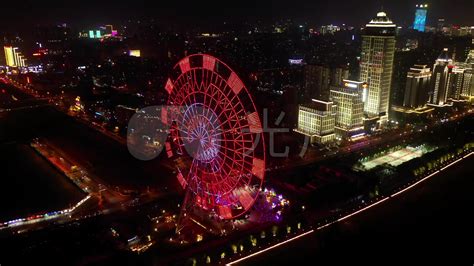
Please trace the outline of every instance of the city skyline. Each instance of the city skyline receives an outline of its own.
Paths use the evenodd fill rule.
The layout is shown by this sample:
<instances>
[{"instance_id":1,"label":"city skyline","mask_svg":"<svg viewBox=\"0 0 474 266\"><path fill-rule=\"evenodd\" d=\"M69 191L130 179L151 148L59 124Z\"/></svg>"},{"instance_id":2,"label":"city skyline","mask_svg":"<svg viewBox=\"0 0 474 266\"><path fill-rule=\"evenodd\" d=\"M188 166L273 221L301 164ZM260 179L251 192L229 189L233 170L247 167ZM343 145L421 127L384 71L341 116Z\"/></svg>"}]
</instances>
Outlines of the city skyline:
<instances>
[{"instance_id":1,"label":"city skyline","mask_svg":"<svg viewBox=\"0 0 474 266\"><path fill-rule=\"evenodd\" d=\"M8 3L0 23L0 139L0 250L0 264L26 265L42 262L58 265L301 265L351 258L352 262L368 264L376 256L387 258L396 254L399 259L424 258L433 254L447 259L471 257L473 248L465 244L473 233L472 221L465 218L474 203L472 168L474 153L474 25L455 23L454 12L461 21L469 21L474 10L471 2L461 0L414 3L410 1L329 1L217 2L172 2L155 4L135 1L27 2Z\"/></svg>"},{"instance_id":2,"label":"city skyline","mask_svg":"<svg viewBox=\"0 0 474 266\"><path fill-rule=\"evenodd\" d=\"M67 23L83 27L106 23L122 23L130 19L144 20L152 18L158 21L170 21L177 24L190 24L196 23L203 26L209 26L217 22L225 22L238 23L242 21L240 18L255 22L259 20L266 22L272 22L290 17L300 23L306 22L311 25L332 24L340 25L345 24L357 26L361 26L375 13L383 9L388 12L397 24L405 27L412 26L417 3L410 0L396 1L398 2L374 0L359 2L344 0L336 2L319 1L308 3L302 0L290 2L284 1L271 1L254 3L250 1L229 4L213 1L199 4L193 1L182 2L173 4L172 2L156 4L144 1L131 4L127 1L83 1L76 3L67 3L51 0L39 2L23 1L19 3L7 2L3 6L5 13L0 19L1 24L0 30L23 29L39 24L48 24ZM472 1L466 0L443 1L438 0L429 2L427 25L435 26L439 18L445 18L446 22L458 25L474 25L473 17L466 14L462 11L474 8ZM11 23L21 15L22 20ZM355 12L359 16L352 16Z\"/></svg>"}]
</instances>

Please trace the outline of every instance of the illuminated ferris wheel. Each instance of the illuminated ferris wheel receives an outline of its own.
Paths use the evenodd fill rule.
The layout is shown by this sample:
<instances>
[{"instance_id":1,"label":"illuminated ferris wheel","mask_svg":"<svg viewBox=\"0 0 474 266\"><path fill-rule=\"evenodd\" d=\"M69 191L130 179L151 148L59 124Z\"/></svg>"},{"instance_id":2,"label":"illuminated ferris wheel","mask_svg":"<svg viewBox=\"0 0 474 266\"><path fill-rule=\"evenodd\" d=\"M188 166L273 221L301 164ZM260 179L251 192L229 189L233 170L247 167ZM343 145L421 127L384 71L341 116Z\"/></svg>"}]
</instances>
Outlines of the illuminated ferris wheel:
<instances>
[{"instance_id":1,"label":"illuminated ferris wheel","mask_svg":"<svg viewBox=\"0 0 474 266\"><path fill-rule=\"evenodd\" d=\"M170 137L166 145L168 155L181 157L177 177L181 185L187 191L183 208L190 206L204 210L222 219L230 219L238 217L250 209L254 203L263 183L265 172L265 148L261 122L253 101L242 81L233 70L220 60L212 56L203 54L195 54L184 58L174 67L171 76L166 83L165 88L169 95L168 104L169 108L163 111L162 120L170 126Z\"/></svg>"}]
</instances>

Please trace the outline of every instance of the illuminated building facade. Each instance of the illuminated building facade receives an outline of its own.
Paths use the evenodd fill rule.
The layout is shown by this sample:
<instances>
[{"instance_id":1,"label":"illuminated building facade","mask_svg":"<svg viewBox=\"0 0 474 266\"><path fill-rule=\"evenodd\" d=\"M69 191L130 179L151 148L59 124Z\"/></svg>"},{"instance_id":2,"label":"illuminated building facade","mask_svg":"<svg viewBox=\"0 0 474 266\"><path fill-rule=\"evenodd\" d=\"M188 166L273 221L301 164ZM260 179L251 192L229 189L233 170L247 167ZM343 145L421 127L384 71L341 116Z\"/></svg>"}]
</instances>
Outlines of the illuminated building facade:
<instances>
[{"instance_id":1,"label":"illuminated building facade","mask_svg":"<svg viewBox=\"0 0 474 266\"><path fill-rule=\"evenodd\" d=\"M419 4L417 5L416 6L415 17L413 25L413 29L418 31L423 32L425 31L426 21L427 15L427 11L428 5L426 4Z\"/></svg>"},{"instance_id":2,"label":"illuminated building facade","mask_svg":"<svg viewBox=\"0 0 474 266\"><path fill-rule=\"evenodd\" d=\"M470 64L474 64L474 50L470 50L466 59L466 63ZM474 45L474 38L472 41Z\"/></svg>"},{"instance_id":3,"label":"illuminated building facade","mask_svg":"<svg viewBox=\"0 0 474 266\"><path fill-rule=\"evenodd\" d=\"M341 138L347 138L360 133L363 131L363 108L364 110L363 93L366 84L358 81L344 80L344 85L340 87L336 87L330 91L330 99L336 106L336 110L335 131L337 136Z\"/></svg>"},{"instance_id":4,"label":"illuminated building facade","mask_svg":"<svg viewBox=\"0 0 474 266\"><path fill-rule=\"evenodd\" d=\"M136 57L141 57L141 50L134 49L136 50L129 50L129 56Z\"/></svg>"},{"instance_id":5,"label":"illuminated building facade","mask_svg":"<svg viewBox=\"0 0 474 266\"><path fill-rule=\"evenodd\" d=\"M466 70L464 74L464 83L463 88L461 92L461 95L465 97L470 97L470 98L474 97L474 50L470 50L470 51L466 60L467 69Z\"/></svg>"},{"instance_id":6,"label":"illuminated building facade","mask_svg":"<svg viewBox=\"0 0 474 266\"><path fill-rule=\"evenodd\" d=\"M98 39L117 38L121 36L118 36L118 31L114 29L113 25L109 24L103 26L101 26L97 29L93 29L79 32L79 37L82 38Z\"/></svg>"},{"instance_id":7,"label":"illuminated building facade","mask_svg":"<svg viewBox=\"0 0 474 266\"><path fill-rule=\"evenodd\" d=\"M416 108L423 107L428 101L429 89L431 77L432 74L430 68L425 65L416 65L413 67L409 69L411 70L407 73L407 77L405 90L403 104L404 107L412 108Z\"/></svg>"},{"instance_id":8,"label":"illuminated building facade","mask_svg":"<svg viewBox=\"0 0 474 266\"><path fill-rule=\"evenodd\" d=\"M310 104L302 105L299 106L298 115L298 127L295 131L310 137L311 143L326 144L333 142L335 139L335 128L336 110L336 106L331 102L322 101L313 99Z\"/></svg>"},{"instance_id":9,"label":"illuminated building facade","mask_svg":"<svg viewBox=\"0 0 474 266\"><path fill-rule=\"evenodd\" d=\"M327 25L321 26L320 31L320 33L324 35L327 34L334 34L336 32L340 31L340 28L341 27L330 24L331 25Z\"/></svg>"},{"instance_id":10,"label":"illuminated building facade","mask_svg":"<svg viewBox=\"0 0 474 266\"><path fill-rule=\"evenodd\" d=\"M449 74L453 67L452 63L453 63L452 59L449 57L447 48L445 48L436 61L433 68L433 72L431 82L431 92L432 94L429 101L431 105L439 106L443 106L447 104L448 92L448 80Z\"/></svg>"},{"instance_id":11,"label":"illuminated building facade","mask_svg":"<svg viewBox=\"0 0 474 266\"><path fill-rule=\"evenodd\" d=\"M473 64L460 62L455 62L451 72L448 78L448 85L449 97L453 100L461 100L461 96L466 97L470 97L474 95L472 95L473 69Z\"/></svg>"},{"instance_id":12,"label":"illuminated building facade","mask_svg":"<svg viewBox=\"0 0 474 266\"><path fill-rule=\"evenodd\" d=\"M375 18L370 21L366 26L365 31L362 36L362 46L360 66L360 81L368 83L367 100L364 106L364 110L368 117L379 117L381 122L386 121L388 117L389 99L392 80L393 65L395 48L395 34L396 26L387 16L386 12L379 12Z\"/></svg>"},{"instance_id":13,"label":"illuminated building facade","mask_svg":"<svg viewBox=\"0 0 474 266\"><path fill-rule=\"evenodd\" d=\"M22 54L18 49L17 47L8 46L4 46L5 57L6 61L6 66L13 67L25 67L26 65L26 60Z\"/></svg>"}]
</instances>

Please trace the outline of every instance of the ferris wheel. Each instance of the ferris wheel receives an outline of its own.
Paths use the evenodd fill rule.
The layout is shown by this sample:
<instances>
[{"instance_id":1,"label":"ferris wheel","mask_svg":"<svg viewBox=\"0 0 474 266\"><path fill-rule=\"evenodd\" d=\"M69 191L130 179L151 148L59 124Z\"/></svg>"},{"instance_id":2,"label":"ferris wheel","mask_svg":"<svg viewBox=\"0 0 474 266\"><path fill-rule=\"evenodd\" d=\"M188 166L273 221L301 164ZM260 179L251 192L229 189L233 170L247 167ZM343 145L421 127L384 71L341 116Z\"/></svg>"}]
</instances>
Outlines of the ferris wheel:
<instances>
[{"instance_id":1,"label":"ferris wheel","mask_svg":"<svg viewBox=\"0 0 474 266\"><path fill-rule=\"evenodd\" d=\"M196 207L214 214L221 219L233 219L247 212L253 205L263 184L265 173L265 146L262 125L253 100L244 84L235 72L223 62L212 56L204 54L193 54L182 59L173 69L171 76L166 83L165 88L168 93L168 108L162 111L162 120L170 126L170 135L166 147L168 155L178 157L181 163L178 164L177 178L187 193L182 207L189 206Z\"/></svg>"}]
</instances>

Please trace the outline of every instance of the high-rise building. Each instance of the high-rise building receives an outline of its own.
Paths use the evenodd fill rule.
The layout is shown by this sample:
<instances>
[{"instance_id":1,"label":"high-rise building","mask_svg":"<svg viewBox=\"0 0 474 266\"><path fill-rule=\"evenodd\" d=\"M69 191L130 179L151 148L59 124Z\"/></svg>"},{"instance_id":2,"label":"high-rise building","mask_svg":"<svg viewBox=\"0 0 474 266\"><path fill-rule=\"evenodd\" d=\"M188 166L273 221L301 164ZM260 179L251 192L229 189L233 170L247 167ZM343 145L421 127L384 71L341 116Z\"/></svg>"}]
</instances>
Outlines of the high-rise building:
<instances>
[{"instance_id":1,"label":"high-rise building","mask_svg":"<svg viewBox=\"0 0 474 266\"><path fill-rule=\"evenodd\" d=\"M318 65L306 65L304 74L305 78L305 85L306 95L311 98L323 99L327 100L329 96L329 91L331 79L331 72L329 67Z\"/></svg>"},{"instance_id":2,"label":"high-rise building","mask_svg":"<svg viewBox=\"0 0 474 266\"><path fill-rule=\"evenodd\" d=\"M438 21L437 26L437 30L438 32L442 32L444 27L445 27L445 19L443 18L439 18Z\"/></svg>"},{"instance_id":3,"label":"high-rise building","mask_svg":"<svg viewBox=\"0 0 474 266\"><path fill-rule=\"evenodd\" d=\"M347 68L343 67L330 68L329 66L315 65L306 65L304 70L305 88L307 97L320 99L325 100L329 100L330 86L338 86L342 85L344 79L348 79L349 75L349 71Z\"/></svg>"},{"instance_id":4,"label":"high-rise building","mask_svg":"<svg viewBox=\"0 0 474 266\"><path fill-rule=\"evenodd\" d=\"M452 59L449 57L447 48L445 48L436 61L434 65L433 70L431 82L431 90L432 96L431 94L429 102L431 105L442 106L447 105L448 91L448 79L450 71L453 67L452 63L453 63Z\"/></svg>"},{"instance_id":5,"label":"high-rise building","mask_svg":"<svg viewBox=\"0 0 474 266\"><path fill-rule=\"evenodd\" d=\"M344 84L344 82L343 81L348 79L349 77L349 70L346 68L342 67L338 67L331 70L331 76L330 85L333 86L340 86Z\"/></svg>"},{"instance_id":6,"label":"high-rise building","mask_svg":"<svg viewBox=\"0 0 474 266\"><path fill-rule=\"evenodd\" d=\"M6 66L10 66L11 67L15 66L15 61L13 51L13 47L9 46L4 46L5 58L6 62Z\"/></svg>"},{"instance_id":7,"label":"high-rise building","mask_svg":"<svg viewBox=\"0 0 474 266\"><path fill-rule=\"evenodd\" d=\"M466 63L470 64L474 64L474 49L471 49L468 53L466 60ZM473 45L474 43L474 38L473 40Z\"/></svg>"},{"instance_id":8,"label":"high-rise building","mask_svg":"<svg viewBox=\"0 0 474 266\"><path fill-rule=\"evenodd\" d=\"M13 67L25 67L26 65L26 60L22 54L23 53L19 52L17 47L8 46L4 46L5 57L6 61L6 66Z\"/></svg>"},{"instance_id":9,"label":"high-rise building","mask_svg":"<svg viewBox=\"0 0 474 266\"><path fill-rule=\"evenodd\" d=\"M311 103L299 106L298 115L298 127L295 131L310 137L311 143L326 144L335 141L335 127L336 107L333 102L329 102L313 99Z\"/></svg>"},{"instance_id":10,"label":"high-rise building","mask_svg":"<svg viewBox=\"0 0 474 266\"><path fill-rule=\"evenodd\" d=\"M366 26L365 31L362 36L362 46L360 66L360 81L368 83L368 91L367 100L364 106L364 110L369 117L379 116L382 123L388 119L389 99L391 87L395 46L395 34L396 26L387 16L386 12L379 12L375 18L370 21Z\"/></svg>"},{"instance_id":11,"label":"high-rise building","mask_svg":"<svg viewBox=\"0 0 474 266\"><path fill-rule=\"evenodd\" d=\"M363 82L347 80L344 80L343 86L335 87L330 91L330 99L336 106L335 134L339 137L345 139L363 132L363 113L364 105L363 98L364 90L367 84Z\"/></svg>"},{"instance_id":12,"label":"high-rise building","mask_svg":"<svg viewBox=\"0 0 474 266\"><path fill-rule=\"evenodd\" d=\"M468 97L472 96L471 94L471 90L473 75L473 64L461 62L454 62L453 65L452 71L449 73L447 85L448 87L448 97L454 100L461 100L461 97Z\"/></svg>"},{"instance_id":13,"label":"high-rise building","mask_svg":"<svg viewBox=\"0 0 474 266\"><path fill-rule=\"evenodd\" d=\"M404 107L415 108L421 107L425 105L428 101L429 89L431 76L432 74L429 67L426 65L415 65L414 67L410 68L410 70L407 74L406 86L405 89L403 105Z\"/></svg>"},{"instance_id":14,"label":"high-rise building","mask_svg":"<svg viewBox=\"0 0 474 266\"><path fill-rule=\"evenodd\" d=\"M426 4L417 4L416 6L415 17L413 25L413 29L418 30L416 31L424 32L425 30L426 21L427 15L427 11L428 5Z\"/></svg>"},{"instance_id":15,"label":"high-rise building","mask_svg":"<svg viewBox=\"0 0 474 266\"><path fill-rule=\"evenodd\" d=\"M464 74L464 83L463 88L461 92L461 95L465 97L474 97L474 50L470 50L467 57L466 62L467 68Z\"/></svg>"}]
</instances>

